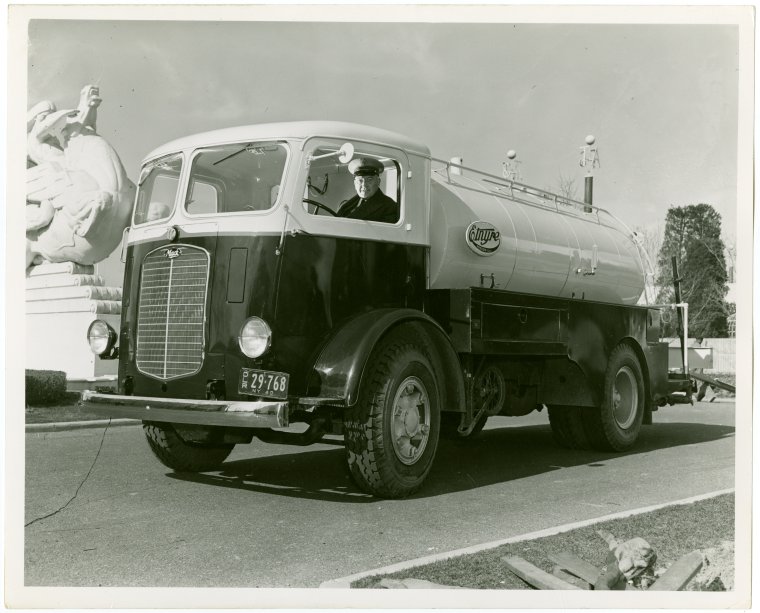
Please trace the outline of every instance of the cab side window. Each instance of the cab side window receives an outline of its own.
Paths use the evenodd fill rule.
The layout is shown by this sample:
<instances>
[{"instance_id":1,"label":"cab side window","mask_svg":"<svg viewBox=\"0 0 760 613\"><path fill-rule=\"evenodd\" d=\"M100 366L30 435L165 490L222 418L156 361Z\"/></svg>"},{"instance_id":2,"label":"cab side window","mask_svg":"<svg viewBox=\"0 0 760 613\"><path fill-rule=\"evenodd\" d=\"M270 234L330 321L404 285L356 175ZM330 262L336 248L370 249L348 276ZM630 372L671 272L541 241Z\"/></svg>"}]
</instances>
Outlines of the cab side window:
<instances>
[{"instance_id":1,"label":"cab side window","mask_svg":"<svg viewBox=\"0 0 760 613\"><path fill-rule=\"evenodd\" d=\"M365 151L357 147L351 160L346 163L341 162L336 154L341 145L323 145L313 151L306 185L304 191L304 207L311 214L315 215L393 224L398 223L400 216L400 165L396 159L373 152Z\"/></svg>"},{"instance_id":2,"label":"cab side window","mask_svg":"<svg viewBox=\"0 0 760 613\"><path fill-rule=\"evenodd\" d=\"M158 221L168 218L172 212L179 187L179 180L183 159L181 154L175 154L150 162L142 168L138 184L138 191L134 216L134 225Z\"/></svg>"}]
</instances>

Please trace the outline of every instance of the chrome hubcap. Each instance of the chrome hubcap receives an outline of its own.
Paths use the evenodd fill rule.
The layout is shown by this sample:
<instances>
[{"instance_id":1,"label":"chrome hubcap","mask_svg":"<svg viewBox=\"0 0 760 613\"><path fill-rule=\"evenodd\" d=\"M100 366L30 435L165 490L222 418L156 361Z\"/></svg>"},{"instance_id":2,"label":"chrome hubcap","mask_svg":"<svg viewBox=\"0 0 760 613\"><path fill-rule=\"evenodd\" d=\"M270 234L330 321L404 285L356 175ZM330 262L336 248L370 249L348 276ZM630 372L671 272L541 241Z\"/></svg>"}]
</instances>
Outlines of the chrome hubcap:
<instances>
[{"instance_id":1,"label":"chrome hubcap","mask_svg":"<svg viewBox=\"0 0 760 613\"><path fill-rule=\"evenodd\" d=\"M636 416L638 404L638 388L635 375L632 369L628 366L624 366L618 371L613 385L612 396L612 403L613 415L616 422L621 429L627 429L634 423Z\"/></svg>"},{"instance_id":2,"label":"chrome hubcap","mask_svg":"<svg viewBox=\"0 0 760 613\"><path fill-rule=\"evenodd\" d=\"M403 464L412 465L420 459L428 442L430 430L430 404L426 390L421 380L413 375L405 379L398 388L393 401L392 430L391 436L394 451L397 457Z\"/></svg>"}]
</instances>

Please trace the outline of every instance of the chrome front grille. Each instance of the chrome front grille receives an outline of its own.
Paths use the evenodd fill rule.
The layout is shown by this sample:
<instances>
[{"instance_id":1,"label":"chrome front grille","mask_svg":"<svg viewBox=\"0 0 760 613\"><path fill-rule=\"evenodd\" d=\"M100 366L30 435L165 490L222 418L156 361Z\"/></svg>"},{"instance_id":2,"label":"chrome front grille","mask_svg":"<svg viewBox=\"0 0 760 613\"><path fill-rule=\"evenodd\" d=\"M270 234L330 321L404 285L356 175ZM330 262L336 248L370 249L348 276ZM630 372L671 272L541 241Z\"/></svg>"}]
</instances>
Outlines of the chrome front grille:
<instances>
[{"instance_id":1,"label":"chrome front grille","mask_svg":"<svg viewBox=\"0 0 760 613\"><path fill-rule=\"evenodd\" d=\"M144 374L163 380L168 380L197 373L202 366L204 351L205 310L209 271L209 255L205 250L187 245L169 245L152 251L145 257L142 267L137 319L136 359L137 369Z\"/></svg>"}]
</instances>

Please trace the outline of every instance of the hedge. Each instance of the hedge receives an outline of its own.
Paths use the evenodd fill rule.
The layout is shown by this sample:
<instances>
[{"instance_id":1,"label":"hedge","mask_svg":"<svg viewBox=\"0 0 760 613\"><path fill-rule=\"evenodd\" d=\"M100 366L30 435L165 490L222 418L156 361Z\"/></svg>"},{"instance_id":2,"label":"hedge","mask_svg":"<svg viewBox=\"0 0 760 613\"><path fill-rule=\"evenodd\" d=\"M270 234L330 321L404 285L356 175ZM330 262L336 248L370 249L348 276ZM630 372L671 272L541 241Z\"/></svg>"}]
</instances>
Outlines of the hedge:
<instances>
[{"instance_id":1,"label":"hedge","mask_svg":"<svg viewBox=\"0 0 760 613\"><path fill-rule=\"evenodd\" d=\"M40 405L56 403L62 400L66 394L66 373L62 371L42 370L33 370L27 369L25 373L25 383L26 405Z\"/></svg>"}]
</instances>

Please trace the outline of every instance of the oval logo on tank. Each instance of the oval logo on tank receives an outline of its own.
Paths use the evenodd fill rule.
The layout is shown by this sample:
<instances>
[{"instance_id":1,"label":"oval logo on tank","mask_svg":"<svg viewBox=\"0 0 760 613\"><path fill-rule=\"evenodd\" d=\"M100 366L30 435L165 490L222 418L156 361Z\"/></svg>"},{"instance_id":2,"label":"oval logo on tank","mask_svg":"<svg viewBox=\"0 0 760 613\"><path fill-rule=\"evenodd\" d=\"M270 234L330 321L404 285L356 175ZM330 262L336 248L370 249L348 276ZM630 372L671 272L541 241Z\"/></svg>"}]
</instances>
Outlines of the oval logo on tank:
<instances>
[{"instance_id":1,"label":"oval logo on tank","mask_svg":"<svg viewBox=\"0 0 760 613\"><path fill-rule=\"evenodd\" d=\"M466 243L473 252L481 256L490 256L500 247L500 232L491 223L484 221L475 221L469 225L466 231Z\"/></svg>"}]
</instances>

